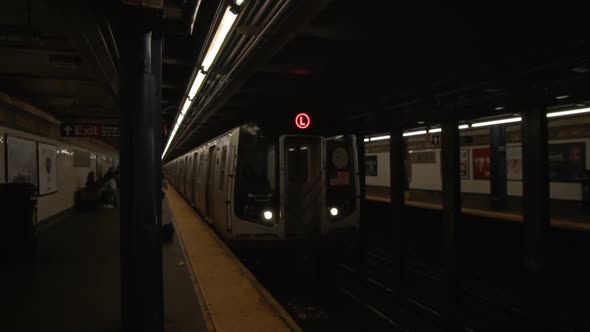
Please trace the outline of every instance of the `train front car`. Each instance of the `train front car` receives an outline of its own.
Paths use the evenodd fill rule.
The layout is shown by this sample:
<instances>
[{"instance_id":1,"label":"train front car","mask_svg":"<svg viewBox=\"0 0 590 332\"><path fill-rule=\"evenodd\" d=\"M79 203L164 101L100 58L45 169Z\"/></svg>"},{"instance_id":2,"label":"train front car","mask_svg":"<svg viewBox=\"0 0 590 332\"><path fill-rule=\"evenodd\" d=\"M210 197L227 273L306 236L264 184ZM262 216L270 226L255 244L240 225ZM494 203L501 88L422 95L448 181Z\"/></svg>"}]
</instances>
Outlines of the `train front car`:
<instances>
[{"instance_id":1,"label":"train front car","mask_svg":"<svg viewBox=\"0 0 590 332\"><path fill-rule=\"evenodd\" d=\"M355 239L359 221L358 168L354 135L339 136L327 139L320 136L300 135L284 135L277 137L264 137L256 127L242 126L240 133L234 190L233 209L234 213L232 225L233 245L253 247L280 246L284 247L305 246L313 244L327 244Z\"/></svg>"}]
</instances>

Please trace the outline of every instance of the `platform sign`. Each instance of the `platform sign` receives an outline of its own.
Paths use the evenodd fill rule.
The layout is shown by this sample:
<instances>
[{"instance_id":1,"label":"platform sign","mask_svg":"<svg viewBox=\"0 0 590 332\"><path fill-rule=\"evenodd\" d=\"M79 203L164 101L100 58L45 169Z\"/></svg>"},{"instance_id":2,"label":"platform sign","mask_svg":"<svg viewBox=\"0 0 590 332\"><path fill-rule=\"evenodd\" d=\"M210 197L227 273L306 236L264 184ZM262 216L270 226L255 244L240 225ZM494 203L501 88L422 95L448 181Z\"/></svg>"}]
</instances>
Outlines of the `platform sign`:
<instances>
[{"instance_id":1,"label":"platform sign","mask_svg":"<svg viewBox=\"0 0 590 332\"><path fill-rule=\"evenodd\" d=\"M102 128L102 136L105 137L118 137L119 135L119 127L117 126L107 125L103 125Z\"/></svg>"},{"instance_id":2,"label":"platform sign","mask_svg":"<svg viewBox=\"0 0 590 332\"><path fill-rule=\"evenodd\" d=\"M115 125L95 124L80 124L64 123L61 127L61 136L64 137L119 137L119 126Z\"/></svg>"},{"instance_id":3,"label":"platform sign","mask_svg":"<svg viewBox=\"0 0 590 332\"><path fill-rule=\"evenodd\" d=\"M295 116L295 125L300 129L306 129L310 126L311 122L309 115L305 113L300 113Z\"/></svg>"}]
</instances>

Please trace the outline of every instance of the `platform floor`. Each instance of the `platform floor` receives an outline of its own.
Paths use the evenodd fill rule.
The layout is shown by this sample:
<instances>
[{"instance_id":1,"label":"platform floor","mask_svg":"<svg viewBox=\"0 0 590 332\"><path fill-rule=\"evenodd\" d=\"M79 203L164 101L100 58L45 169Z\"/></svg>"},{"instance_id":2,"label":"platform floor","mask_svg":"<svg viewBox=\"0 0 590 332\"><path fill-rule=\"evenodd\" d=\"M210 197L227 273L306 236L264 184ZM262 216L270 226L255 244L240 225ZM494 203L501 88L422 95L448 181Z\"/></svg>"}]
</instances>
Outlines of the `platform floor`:
<instances>
[{"instance_id":1,"label":"platform floor","mask_svg":"<svg viewBox=\"0 0 590 332\"><path fill-rule=\"evenodd\" d=\"M229 331L298 331L299 327L268 292L263 288L243 265L239 261L195 211L173 188L169 185L166 195L178 234L180 234L182 244L199 291L205 304L206 313L216 331L224 332Z\"/></svg>"},{"instance_id":2,"label":"platform floor","mask_svg":"<svg viewBox=\"0 0 590 332\"><path fill-rule=\"evenodd\" d=\"M492 209L488 195L466 194L462 194L462 212L471 215L489 218L494 218L518 222L522 222L522 199L515 197L509 197L506 209L501 211ZM560 228L590 231L590 210L585 210L578 202L552 201L551 208L551 225ZM436 210L442 210L442 194L439 192L420 190L412 190L407 192L405 205L415 207ZM370 186L366 186L366 198L370 200L384 202L390 202L390 187Z\"/></svg>"},{"instance_id":3,"label":"platform floor","mask_svg":"<svg viewBox=\"0 0 590 332\"><path fill-rule=\"evenodd\" d=\"M16 268L3 268L0 272L0 314L3 331L77 331L120 331L119 228L119 210L115 208L75 214L64 219L48 229L38 234L39 246L37 263ZM176 238L173 243L163 245L165 316L166 332L194 332L207 331L183 254Z\"/></svg>"}]
</instances>

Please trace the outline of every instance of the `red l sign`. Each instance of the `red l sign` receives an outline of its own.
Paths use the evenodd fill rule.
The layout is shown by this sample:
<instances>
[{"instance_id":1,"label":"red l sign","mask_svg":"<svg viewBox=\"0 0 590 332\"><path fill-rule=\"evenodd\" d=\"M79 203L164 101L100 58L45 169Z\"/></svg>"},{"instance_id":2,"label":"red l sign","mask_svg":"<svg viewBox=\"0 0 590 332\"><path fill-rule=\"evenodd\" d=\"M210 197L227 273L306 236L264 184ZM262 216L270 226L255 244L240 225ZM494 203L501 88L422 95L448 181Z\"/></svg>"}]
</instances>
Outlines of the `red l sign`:
<instances>
[{"instance_id":1,"label":"red l sign","mask_svg":"<svg viewBox=\"0 0 590 332\"><path fill-rule=\"evenodd\" d=\"M295 122L296 126L300 129L305 129L309 127L310 123L311 123L310 118L306 113L298 113L295 118Z\"/></svg>"}]
</instances>

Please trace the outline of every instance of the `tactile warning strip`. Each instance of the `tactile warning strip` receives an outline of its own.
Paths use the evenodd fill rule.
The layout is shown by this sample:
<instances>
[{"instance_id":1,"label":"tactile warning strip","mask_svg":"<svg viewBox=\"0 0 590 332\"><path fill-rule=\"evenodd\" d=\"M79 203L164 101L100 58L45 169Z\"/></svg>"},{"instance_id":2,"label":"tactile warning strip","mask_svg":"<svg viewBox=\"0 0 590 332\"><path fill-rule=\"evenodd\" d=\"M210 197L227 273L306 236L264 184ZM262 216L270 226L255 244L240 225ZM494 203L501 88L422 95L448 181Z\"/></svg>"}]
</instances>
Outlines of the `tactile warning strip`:
<instances>
[{"instance_id":1,"label":"tactile warning strip","mask_svg":"<svg viewBox=\"0 0 590 332\"><path fill-rule=\"evenodd\" d=\"M225 246L217 236L201 218L175 190L169 186L166 195L177 231L181 240L191 268L216 331L224 332L229 331L299 331L300 329L273 298L257 282Z\"/></svg>"}]
</instances>

